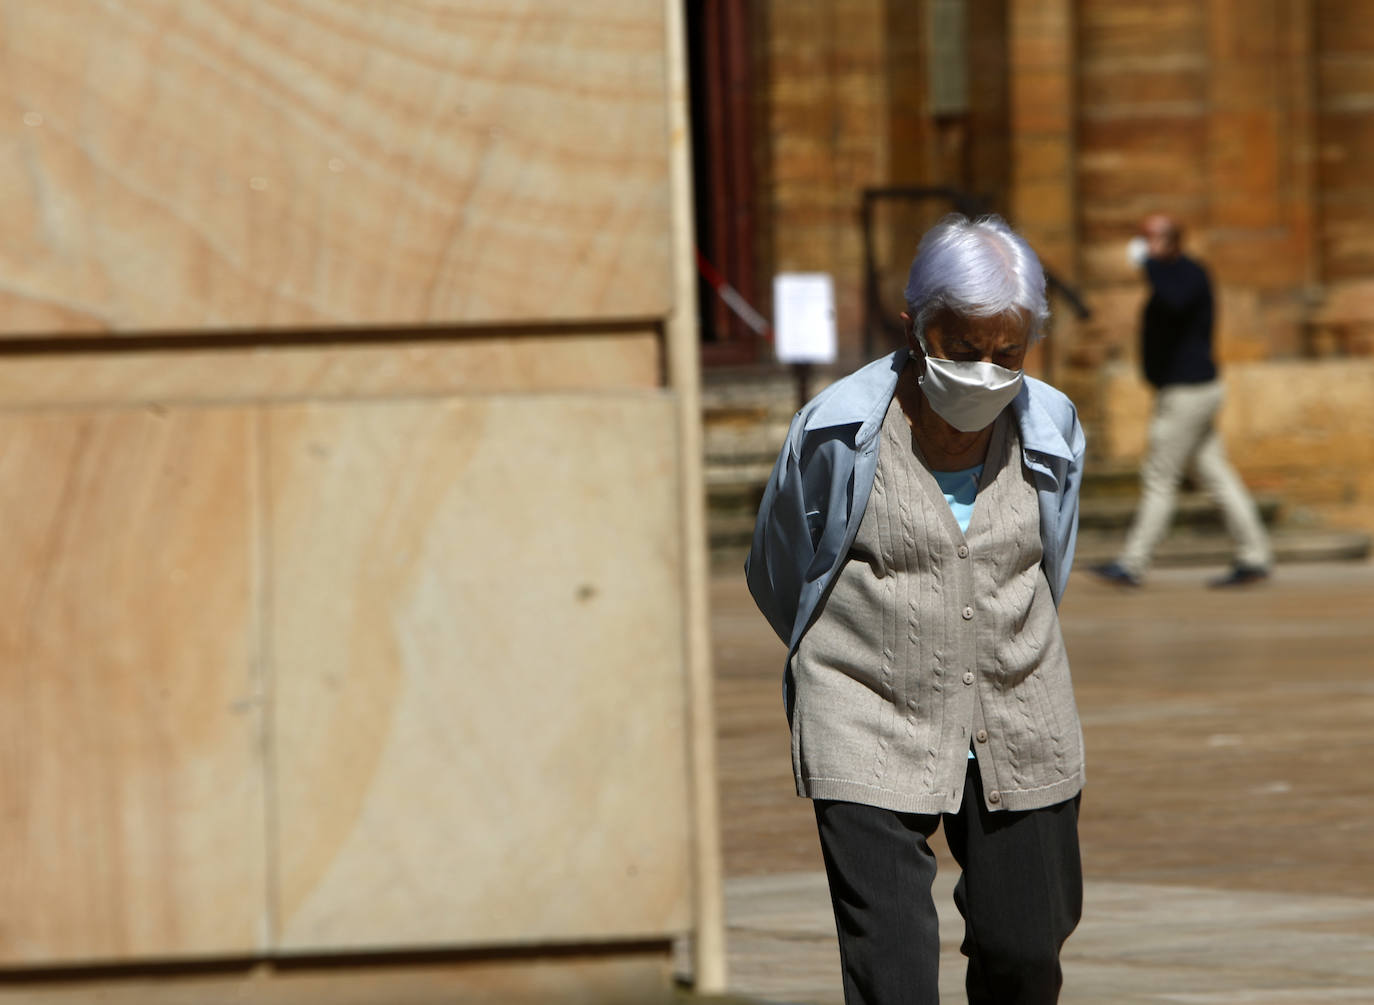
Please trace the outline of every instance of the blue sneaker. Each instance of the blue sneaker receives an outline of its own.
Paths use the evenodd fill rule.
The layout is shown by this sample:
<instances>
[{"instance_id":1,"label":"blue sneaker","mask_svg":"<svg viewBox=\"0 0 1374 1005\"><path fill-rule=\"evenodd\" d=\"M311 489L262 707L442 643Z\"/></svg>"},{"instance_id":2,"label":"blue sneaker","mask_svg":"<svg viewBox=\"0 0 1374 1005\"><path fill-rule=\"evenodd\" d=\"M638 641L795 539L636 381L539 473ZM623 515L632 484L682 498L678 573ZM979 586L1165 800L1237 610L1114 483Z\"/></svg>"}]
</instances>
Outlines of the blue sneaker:
<instances>
[{"instance_id":1,"label":"blue sneaker","mask_svg":"<svg viewBox=\"0 0 1374 1005\"><path fill-rule=\"evenodd\" d=\"M1225 588L1250 585L1268 579L1270 575L1269 568L1236 563L1226 575L1209 581L1207 585L1212 588Z\"/></svg>"},{"instance_id":2,"label":"blue sneaker","mask_svg":"<svg viewBox=\"0 0 1374 1005\"><path fill-rule=\"evenodd\" d=\"M1116 562L1092 567L1091 571L1099 577L1118 586L1133 587L1140 587L1142 583L1141 579Z\"/></svg>"}]
</instances>

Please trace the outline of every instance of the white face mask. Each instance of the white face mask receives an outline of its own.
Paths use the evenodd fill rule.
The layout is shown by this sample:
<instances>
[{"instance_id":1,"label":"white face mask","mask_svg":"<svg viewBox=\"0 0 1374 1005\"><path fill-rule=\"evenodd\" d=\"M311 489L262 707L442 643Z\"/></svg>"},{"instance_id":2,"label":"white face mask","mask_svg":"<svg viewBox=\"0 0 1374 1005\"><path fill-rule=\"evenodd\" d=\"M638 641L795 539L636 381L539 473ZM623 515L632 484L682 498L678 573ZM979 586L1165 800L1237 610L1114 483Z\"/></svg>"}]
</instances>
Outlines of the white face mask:
<instances>
[{"instance_id":1,"label":"white face mask","mask_svg":"<svg viewBox=\"0 0 1374 1005\"><path fill-rule=\"evenodd\" d=\"M935 412L956 429L967 432L979 431L990 425L1019 392L1025 375L1019 370L1011 370L992 363L980 361L953 361L926 355L924 373L918 380L923 393Z\"/></svg>"}]
</instances>

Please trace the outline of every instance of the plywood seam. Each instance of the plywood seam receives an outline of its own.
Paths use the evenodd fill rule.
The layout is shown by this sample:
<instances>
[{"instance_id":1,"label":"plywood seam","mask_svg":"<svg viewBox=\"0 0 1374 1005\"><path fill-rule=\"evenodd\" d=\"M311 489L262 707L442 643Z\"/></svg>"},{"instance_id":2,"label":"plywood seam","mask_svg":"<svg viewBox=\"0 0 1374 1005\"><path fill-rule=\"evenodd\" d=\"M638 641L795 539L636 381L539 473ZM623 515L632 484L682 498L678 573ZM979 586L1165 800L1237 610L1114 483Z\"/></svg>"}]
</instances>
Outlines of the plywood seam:
<instances>
[{"instance_id":1,"label":"plywood seam","mask_svg":"<svg viewBox=\"0 0 1374 1005\"><path fill-rule=\"evenodd\" d=\"M281 927L278 911L280 884L280 858L278 816L278 793L275 748L276 723L275 678L276 667L272 661L273 627L272 522L268 511L272 498L269 467L270 437L267 410L257 408L253 413L254 447L251 469L254 479L253 517L257 524L257 590L258 648L256 653L261 701L260 730L264 841L265 854L261 950L266 953L275 952Z\"/></svg>"},{"instance_id":2,"label":"plywood seam","mask_svg":"<svg viewBox=\"0 0 1374 1005\"><path fill-rule=\"evenodd\" d=\"M402 395L388 394L361 394L266 396L211 398L162 398L139 400L114 398L75 402L36 403L11 405L0 402L0 414L39 414L63 412L77 413L118 409L197 409L293 406L307 404L386 404L430 403L447 400L497 400L538 398L542 400L561 397L578 401L593 401L613 397L655 397L676 398L677 392L671 389L627 386L584 389L543 389L496 391L453 391Z\"/></svg>"},{"instance_id":3,"label":"plywood seam","mask_svg":"<svg viewBox=\"0 0 1374 1005\"><path fill-rule=\"evenodd\" d=\"M699 993L722 994L728 986L718 785L715 748L714 694L707 609L705 503L700 387L700 352L692 245L693 224L688 82L686 76L686 30L682 5L665 0L665 43L670 151L669 163L673 285L672 309L664 327L666 384L676 393L678 500L677 524L681 538L680 577L683 593L681 649L686 720L691 890L690 921L693 933L692 982Z\"/></svg>"},{"instance_id":4,"label":"plywood seam","mask_svg":"<svg viewBox=\"0 0 1374 1005\"><path fill-rule=\"evenodd\" d=\"M194 353L226 349L331 348L441 342L463 343L502 338L551 336L614 337L630 334L662 333L665 317L657 315L607 315L557 321L504 319L500 322L458 326L447 324L408 326L403 324L342 328L301 325L245 329L207 327L196 329L109 329L106 334L55 335L45 332L0 335L0 356L61 355L100 355L166 350Z\"/></svg>"}]
</instances>

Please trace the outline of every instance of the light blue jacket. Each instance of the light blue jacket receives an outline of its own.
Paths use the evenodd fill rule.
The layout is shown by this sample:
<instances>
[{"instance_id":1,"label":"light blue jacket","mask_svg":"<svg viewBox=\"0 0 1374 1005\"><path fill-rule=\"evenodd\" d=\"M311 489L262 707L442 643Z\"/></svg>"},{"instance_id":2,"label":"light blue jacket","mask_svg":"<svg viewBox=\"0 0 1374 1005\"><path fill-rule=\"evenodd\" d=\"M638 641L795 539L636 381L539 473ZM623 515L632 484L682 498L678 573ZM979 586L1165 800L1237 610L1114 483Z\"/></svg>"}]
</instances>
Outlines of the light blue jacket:
<instances>
[{"instance_id":1,"label":"light blue jacket","mask_svg":"<svg viewBox=\"0 0 1374 1005\"><path fill-rule=\"evenodd\" d=\"M869 364L826 388L797 413L767 484L758 516L746 569L749 588L759 608L788 649L784 691L789 720L792 708L791 660L806 630L810 627L857 534L877 470L880 429L909 353L904 349ZM1057 606L1065 589L1074 554L1085 440L1074 405L1061 391L1028 376L1011 406L1018 423L1025 465L1031 471L1039 499L1042 565Z\"/></svg>"}]
</instances>

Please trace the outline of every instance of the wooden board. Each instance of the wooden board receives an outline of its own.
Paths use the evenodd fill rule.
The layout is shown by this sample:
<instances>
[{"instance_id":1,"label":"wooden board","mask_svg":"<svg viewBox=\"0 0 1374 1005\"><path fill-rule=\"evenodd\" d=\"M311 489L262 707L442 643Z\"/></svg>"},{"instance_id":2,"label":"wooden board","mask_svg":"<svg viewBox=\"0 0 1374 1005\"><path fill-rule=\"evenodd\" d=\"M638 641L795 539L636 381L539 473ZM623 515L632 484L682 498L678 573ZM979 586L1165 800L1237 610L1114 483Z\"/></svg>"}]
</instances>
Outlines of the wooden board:
<instances>
[{"instance_id":1,"label":"wooden board","mask_svg":"<svg viewBox=\"0 0 1374 1005\"><path fill-rule=\"evenodd\" d=\"M0 602L0 850L0 966L248 953L263 949L265 906L261 688L258 674L253 511L254 421L246 411L222 409L132 409L0 414Z\"/></svg>"},{"instance_id":2,"label":"wooden board","mask_svg":"<svg viewBox=\"0 0 1374 1005\"><path fill-rule=\"evenodd\" d=\"M311 952L660 935L685 928L688 858L677 453L672 398L650 393L591 396L471 397L433 402L309 404L272 409L267 430L275 771L276 913L284 952Z\"/></svg>"},{"instance_id":3,"label":"wooden board","mask_svg":"<svg viewBox=\"0 0 1374 1005\"><path fill-rule=\"evenodd\" d=\"M0 0L5 71L0 93L8 112L0 129L0 205L7 223L0 244L0 333L15 335L134 330L412 324L665 316L671 304L663 7L653 0L606 0L590 5L541 0L414 0L404 4L357 0L52 3Z\"/></svg>"},{"instance_id":4,"label":"wooden board","mask_svg":"<svg viewBox=\"0 0 1374 1005\"><path fill-rule=\"evenodd\" d=\"M525 954L471 958L437 955L386 960L335 961L280 967L264 963L208 967L172 974L144 971L92 979L75 972L57 980L48 974L0 982L0 1005L210 1005L475 1005L676 1005L682 998L673 991L668 944L617 946L612 952Z\"/></svg>"}]
</instances>

